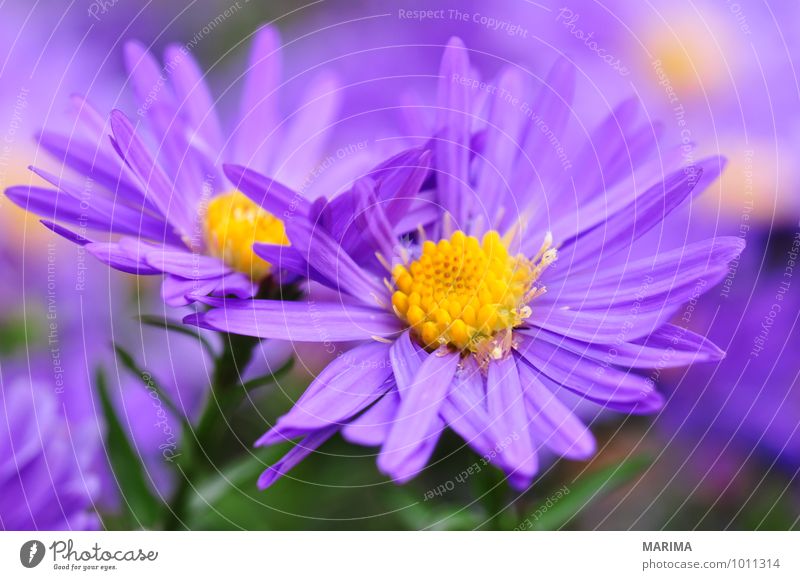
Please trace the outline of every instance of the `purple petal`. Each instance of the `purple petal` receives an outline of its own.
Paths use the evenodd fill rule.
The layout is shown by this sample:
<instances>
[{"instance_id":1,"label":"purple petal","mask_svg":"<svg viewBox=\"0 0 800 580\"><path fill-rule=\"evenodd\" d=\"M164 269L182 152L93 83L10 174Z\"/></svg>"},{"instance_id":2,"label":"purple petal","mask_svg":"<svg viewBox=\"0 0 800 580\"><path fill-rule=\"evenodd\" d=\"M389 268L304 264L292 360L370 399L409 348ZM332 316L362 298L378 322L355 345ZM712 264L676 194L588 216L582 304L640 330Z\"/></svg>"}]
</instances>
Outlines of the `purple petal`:
<instances>
[{"instance_id":1,"label":"purple petal","mask_svg":"<svg viewBox=\"0 0 800 580\"><path fill-rule=\"evenodd\" d=\"M480 441L479 447L484 450L493 447L495 443L491 430L482 375L475 365L473 369L467 366L458 373L448 395L447 400L442 406L440 413L443 419L468 443L472 444L474 438Z\"/></svg>"},{"instance_id":2,"label":"purple petal","mask_svg":"<svg viewBox=\"0 0 800 580\"><path fill-rule=\"evenodd\" d=\"M381 446L384 442L397 413L400 401L396 390L391 390L357 418L351 420L342 430L342 436L348 441L355 444L366 446Z\"/></svg>"},{"instance_id":3,"label":"purple petal","mask_svg":"<svg viewBox=\"0 0 800 580\"><path fill-rule=\"evenodd\" d=\"M456 377L446 399L440 410L440 414L450 428L457 433L486 461L494 464L510 473L515 471L516 466L506 464L505 457L499 451L502 447L502 439L495 431L496 423L492 421L488 414L484 384L484 379L480 370L466 358L463 367ZM522 474L518 470L516 474Z\"/></svg>"},{"instance_id":4,"label":"purple petal","mask_svg":"<svg viewBox=\"0 0 800 580\"><path fill-rule=\"evenodd\" d=\"M410 210L398 218L396 222L395 232L398 237L409 233L418 231L419 228L433 223L441 217L440 209L434 203L425 203L424 205L420 205Z\"/></svg>"},{"instance_id":5,"label":"purple petal","mask_svg":"<svg viewBox=\"0 0 800 580\"><path fill-rule=\"evenodd\" d=\"M177 107L187 118L190 126L194 128L204 142L206 147L213 151L221 152L223 144L222 132L213 99L204 78L204 74L193 57L187 50L185 46L179 45L169 45L165 52L165 61L172 64L170 71L171 79L177 98Z\"/></svg>"},{"instance_id":6,"label":"purple petal","mask_svg":"<svg viewBox=\"0 0 800 580\"><path fill-rule=\"evenodd\" d=\"M500 360L490 362L488 371L487 388L487 400L490 419L494 424L493 431L500 436L504 445L501 451L507 463L523 474L532 477L538 470L538 460L529 433L529 420L527 416L522 388L515 360L511 356Z\"/></svg>"},{"instance_id":7,"label":"purple petal","mask_svg":"<svg viewBox=\"0 0 800 580\"><path fill-rule=\"evenodd\" d=\"M683 303L697 293L698 283L711 287L728 273L728 263L740 254L744 248L744 241L737 237L721 237L695 243L655 256L628 262L615 267L598 269L600 271L575 272L565 277L561 285L548 284L548 293L542 297L541 304L550 302L573 309L604 308L612 305L630 307L635 303L642 309L658 308L676 303Z\"/></svg>"},{"instance_id":8,"label":"purple petal","mask_svg":"<svg viewBox=\"0 0 800 580\"><path fill-rule=\"evenodd\" d=\"M276 481L287 473L332 436L336 433L338 427L330 427L312 433L301 441L281 459L276 463L265 470L258 479L258 488L262 490L269 488Z\"/></svg>"},{"instance_id":9,"label":"purple petal","mask_svg":"<svg viewBox=\"0 0 800 580\"><path fill-rule=\"evenodd\" d=\"M212 292L219 282L215 279L187 279L172 275L166 275L162 281L161 294L162 298L167 305L174 307L178 307L185 306L194 302L196 296L205 296Z\"/></svg>"},{"instance_id":10,"label":"purple petal","mask_svg":"<svg viewBox=\"0 0 800 580\"><path fill-rule=\"evenodd\" d=\"M173 102L169 86L165 85L165 80L162 75L162 69L157 60L151 55L146 46L137 41L127 41L124 47L124 53L125 65L138 102L140 105L151 104L154 99L154 92L161 101Z\"/></svg>"},{"instance_id":11,"label":"purple petal","mask_svg":"<svg viewBox=\"0 0 800 580\"><path fill-rule=\"evenodd\" d=\"M197 223L200 218L200 204L207 201L208 197L218 191L216 181L217 173L215 167L209 167L209 152L204 150L200 141L190 142L192 127L172 109L166 107L160 103L155 103L148 112L150 118L163 127L165 132L159 138L157 154L165 175L170 175L174 198L179 198L188 209L187 219L193 222L192 231L197 231ZM217 158L218 152L213 158Z\"/></svg>"},{"instance_id":12,"label":"purple petal","mask_svg":"<svg viewBox=\"0 0 800 580\"><path fill-rule=\"evenodd\" d=\"M658 224L693 192L700 192L698 185L706 172L706 180L717 175L721 163L718 157L701 160L696 166L680 169L669 176L637 197L632 204L615 213L599 225L578 233L562 245L560 260L571 266L586 264L596 264L598 260L611 255L629 246L636 240Z\"/></svg>"},{"instance_id":13,"label":"purple petal","mask_svg":"<svg viewBox=\"0 0 800 580\"><path fill-rule=\"evenodd\" d=\"M74 243L83 246L92 242L93 241L66 228L47 220L39 220L43 225L57 234Z\"/></svg>"},{"instance_id":14,"label":"purple petal","mask_svg":"<svg viewBox=\"0 0 800 580\"><path fill-rule=\"evenodd\" d=\"M146 262L155 269L188 279L195 279L218 278L233 271L220 260L220 259L195 253L188 250L172 250L158 249L147 252L144 257Z\"/></svg>"},{"instance_id":15,"label":"purple petal","mask_svg":"<svg viewBox=\"0 0 800 580\"><path fill-rule=\"evenodd\" d=\"M518 69L506 68L501 74L496 84L498 90L494 92L487 127L487 139L484 156L480 160L476 188L486 199L497 200L505 200L509 189L508 176L514 175L514 166L517 161L520 146L519 139L525 116L521 114L519 107L509 104L507 94L517 97L523 94L524 81ZM494 211L498 208L489 208L489 211Z\"/></svg>"},{"instance_id":16,"label":"purple petal","mask_svg":"<svg viewBox=\"0 0 800 580\"><path fill-rule=\"evenodd\" d=\"M360 345L332 361L312 382L306 391L289 412L282 416L274 427L256 442L256 446L267 445L333 425L339 426L383 396L395 384L389 380L392 368L388 363L389 344L371 342Z\"/></svg>"},{"instance_id":17,"label":"purple petal","mask_svg":"<svg viewBox=\"0 0 800 580\"><path fill-rule=\"evenodd\" d=\"M120 243L107 243L93 242L86 245L87 251L102 262L118 270L129 273L141 275L150 275L159 274L162 272L151 267L142 260L131 257L127 251L120 247Z\"/></svg>"},{"instance_id":18,"label":"purple petal","mask_svg":"<svg viewBox=\"0 0 800 580\"><path fill-rule=\"evenodd\" d=\"M520 377L528 405L531 431L537 439L561 456L580 460L589 458L595 453L596 443L591 431L538 379L535 372L522 362L518 367Z\"/></svg>"},{"instance_id":19,"label":"purple petal","mask_svg":"<svg viewBox=\"0 0 800 580\"><path fill-rule=\"evenodd\" d=\"M300 185L309 173L324 155L323 147L325 146L328 134L336 119L340 106L342 94L339 80L324 70L311 81L298 109L289 120L289 130L281 145L282 150L288 155L280 164L275 175L276 179Z\"/></svg>"},{"instance_id":20,"label":"purple petal","mask_svg":"<svg viewBox=\"0 0 800 580\"><path fill-rule=\"evenodd\" d=\"M281 43L277 29L271 26L262 26L253 36L237 124L231 137L234 147L234 161L255 167L271 168L271 148L266 142L274 143L278 141L275 131L278 126L278 111L277 100L282 76Z\"/></svg>"},{"instance_id":21,"label":"purple petal","mask_svg":"<svg viewBox=\"0 0 800 580\"><path fill-rule=\"evenodd\" d=\"M667 364L674 363L674 366L684 366L695 362L718 361L725 357L725 353L710 340L685 328L670 324L666 324L657 331L640 341L643 349L666 350L671 352L671 357L667 357ZM684 360L679 359L683 356Z\"/></svg>"},{"instance_id":22,"label":"purple petal","mask_svg":"<svg viewBox=\"0 0 800 580\"><path fill-rule=\"evenodd\" d=\"M142 208L131 207L122 203L123 199L110 199L102 195L92 192L91 187L82 187L41 169L30 167L33 172L61 190L78 204L74 211L83 213L84 220L88 219L95 229L101 229L110 233L117 233L148 237L153 240L179 242L179 238L173 234L165 223ZM62 218L60 214L64 207L56 208L56 201L62 206L68 200L63 196L52 195L50 200L44 199L45 204L49 201L54 204L52 210L57 218L75 223L75 219L68 216ZM37 213L42 213L39 209L30 208Z\"/></svg>"},{"instance_id":23,"label":"purple petal","mask_svg":"<svg viewBox=\"0 0 800 580\"><path fill-rule=\"evenodd\" d=\"M399 185L394 195L391 197L385 212L397 236L404 234L419 226L428 224L438 217L438 209L433 202L433 197L429 195L421 195L420 190L429 173L430 154L426 151L424 156L420 158L419 165L414 167L406 180ZM417 225L411 228L407 228L404 222L410 221ZM385 184L380 184L379 189L385 190Z\"/></svg>"},{"instance_id":24,"label":"purple petal","mask_svg":"<svg viewBox=\"0 0 800 580\"><path fill-rule=\"evenodd\" d=\"M621 367L640 368L667 368L687 366L699 362L719 361L724 357L724 353L710 341L682 327L666 324L652 334L640 340L642 344L623 342L608 344L592 343L576 340L541 329L524 332L535 340L542 340L571 351L578 355L613 364Z\"/></svg>"},{"instance_id":25,"label":"purple petal","mask_svg":"<svg viewBox=\"0 0 800 580\"><path fill-rule=\"evenodd\" d=\"M95 143L100 143L108 132L107 121L106 117L97 110L84 95L74 94L70 96L70 102L75 113L76 117L76 125L80 126L84 133L89 138Z\"/></svg>"},{"instance_id":26,"label":"purple petal","mask_svg":"<svg viewBox=\"0 0 800 580\"><path fill-rule=\"evenodd\" d=\"M176 223L183 234L192 229L183 222L191 223L196 216L195 208L203 188L202 177L205 173L194 149L188 146L189 130L178 113L171 86L167 82L167 72L179 68L185 55L179 53L173 55L177 60L166 62L163 68L145 46L135 41L129 41L125 46L126 65L139 105L137 114L149 127L157 145L157 155L165 174L170 176L169 183L172 194L172 222ZM127 154L123 152L123 156L147 189L161 186L148 183L152 179L159 181L159 177L150 178L150 173L140 174ZM117 144L126 148L127 140L121 140L116 133L112 114L112 131L115 135Z\"/></svg>"},{"instance_id":27,"label":"purple petal","mask_svg":"<svg viewBox=\"0 0 800 580\"><path fill-rule=\"evenodd\" d=\"M394 252L394 247L397 240L386 212L388 204L384 202L379 202L375 193L376 185L371 178L360 178L353 186L353 194L356 201L355 211L351 215L345 238L342 243L350 255L364 255L372 266L372 270L385 273L385 269L375 257L376 252L388 259Z\"/></svg>"},{"instance_id":28,"label":"purple petal","mask_svg":"<svg viewBox=\"0 0 800 580\"><path fill-rule=\"evenodd\" d=\"M302 219L286 222L286 232L291 244L310 265L333 284L332 288L345 293L367 304L375 304L376 300L386 298L387 289L379 283L375 277L360 267L328 233Z\"/></svg>"},{"instance_id":29,"label":"purple petal","mask_svg":"<svg viewBox=\"0 0 800 580\"><path fill-rule=\"evenodd\" d=\"M433 435L435 441L441 428L438 418L438 412L448 392L458 365L459 357L457 353L442 353L437 351L426 358L414 376L413 382L406 386L398 384L398 391L402 392L400 406L390 432L378 458L378 467L397 482L404 482L418 473L424 466L429 458L433 448L430 441Z\"/></svg>"},{"instance_id":30,"label":"purple petal","mask_svg":"<svg viewBox=\"0 0 800 580\"><path fill-rule=\"evenodd\" d=\"M532 107L536 113L546 124L549 130L558 137L562 136L571 112L571 108L575 90L575 65L568 59L562 57L553 64L543 83ZM548 157L548 153L554 150L549 132L545 132L533 122L529 124L523 146L529 159L535 160L538 166L538 160Z\"/></svg>"},{"instance_id":31,"label":"purple petal","mask_svg":"<svg viewBox=\"0 0 800 580\"><path fill-rule=\"evenodd\" d=\"M397 396L404 396L409 393L409 389L414 383L415 373L427 356L427 353L411 341L410 331L407 330L395 341L390 350L390 359L397 387ZM424 441L414 456L415 461L406 461L401 468L405 471L398 474L399 478L410 478L426 464L436 445L445 425L441 417L437 416L431 420L430 428L428 434L424 437ZM390 428L387 428L387 437Z\"/></svg>"},{"instance_id":32,"label":"purple petal","mask_svg":"<svg viewBox=\"0 0 800 580\"><path fill-rule=\"evenodd\" d=\"M110 226L104 217L92 211L88 211L81 207L81 202L67 194L55 190L32 186L12 186L5 190L6 196L14 203L23 209L34 213L49 220L87 227L94 230L108 231Z\"/></svg>"},{"instance_id":33,"label":"purple petal","mask_svg":"<svg viewBox=\"0 0 800 580\"><path fill-rule=\"evenodd\" d=\"M330 282L314 271L296 249L290 246L271 244L255 243L253 246L254 253L270 264L277 270L285 270L302 277L317 280L327 285Z\"/></svg>"},{"instance_id":34,"label":"purple petal","mask_svg":"<svg viewBox=\"0 0 800 580\"><path fill-rule=\"evenodd\" d=\"M113 194L140 204L145 203L152 209L157 208L150 203L142 189L130 177L128 168L116 157L109 157L98 146L67 136L49 132L42 132L38 137L40 146L54 156L56 160L76 171L80 175L93 180L106 188Z\"/></svg>"},{"instance_id":35,"label":"purple petal","mask_svg":"<svg viewBox=\"0 0 800 580\"><path fill-rule=\"evenodd\" d=\"M376 337L392 337L400 331L401 327L397 317L382 310L332 303L294 302L262 300L247 300L204 298L202 302L211 305L212 309L206 312L188 316L184 321L188 324L193 324L206 328L251 336L305 342L327 342L369 339Z\"/></svg>"},{"instance_id":36,"label":"purple petal","mask_svg":"<svg viewBox=\"0 0 800 580\"><path fill-rule=\"evenodd\" d=\"M390 358L395 379L398 386L398 395L403 396L408 388L413 384L415 374L426 356L425 352L413 343L410 334L410 330L406 330L393 343L390 350Z\"/></svg>"},{"instance_id":37,"label":"purple petal","mask_svg":"<svg viewBox=\"0 0 800 580\"><path fill-rule=\"evenodd\" d=\"M189 193L183 195L173 187L172 183L147 150L143 142L136 136L133 126L122 112L116 110L111 113L111 125L115 140L125 161L137 176L145 190L147 198L176 229L181 235L191 239L196 213L196 208L190 200ZM191 196L197 193L191 191Z\"/></svg>"},{"instance_id":38,"label":"purple petal","mask_svg":"<svg viewBox=\"0 0 800 580\"><path fill-rule=\"evenodd\" d=\"M301 194L292 190L278 182L242 166L229 164L225 164L223 168L226 175L236 188L266 210L285 222L289 222L296 218L306 218L310 212L310 204Z\"/></svg>"},{"instance_id":39,"label":"purple petal","mask_svg":"<svg viewBox=\"0 0 800 580\"><path fill-rule=\"evenodd\" d=\"M514 172L510 174L511 187L520 208L530 208L531 200L552 199L552 190L557 190L556 186L565 176L562 162L559 158L561 147L555 146L562 144L566 127L570 116L575 87L575 66L566 58L561 58L551 68L531 106L536 116L530 120L521 140L524 155L519 156ZM516 219L518 216L512 214L511 218Z\"/></svg>"},{"instance_id":40,"label":"purple petal","mask_svg":"<svg viewBox=\"0 0 800 580\"><path fill-rule=\"evenodd\" d=\"M469 89L467 85L458 81L470 78L470 68L468 54L463 42L457 38L452 38L448 43L442 59L439 75L439 101L438 138L436 146L436 154L438 162L437 187L440 202L445 210L453 216L457 228L465 228L470 212L469 204L471 193L466 190L469 178L471 107Z\"/></svg>"},{"instance_id":41,"label":"purple petal","mask_svg":"<svg viewBox=\"0 0 800 580\"><path fill-rule=\"evenodd\" d=\"M217 297L234 296L240 299L251 298L258 293L259 283L255 282L248 276L240 272L232 272L217 279L217 282L210 294ZM202 294L196 293L192 297L202 296Z\"/></svg>"},{"instance_id":42,"label":"purple petal","mask_svg":"<svg viewBox=\"0 0 800 580\"><path fill-rule=\"evenodd\" d=\"M602 193L607 185L614 183L627 171L632 172L640 162L646 159L649 149L640 151L631 150L633 138L632 131L637 128L636 120L642 107L638 97L632 97L619 104L593 131L576 157L575 166L582 170L574 173L570 189L577 193L584 204L594 196ZM654 128L647 122L644 127L652 133ZM657 144L651 139L648 144Z\"/></svg>"},{"instance_id":43,"label":"purple petal","mask_svg":"<svg viewBox=\"0 0 800 580\"><path fill-rule=\"evenodd\" d=\"M644 311L637 311L624 307L603 311L595 310L576 311L554 305L552 307L534 308L532 315L527 321L530 325L581 341L610 344L619 342L622 336L623 340L632 341L654 332L671 318L679 309L681 305L676 305ZM520 329L521 333L532 334L526 329Z\"/></svg>"},{"instance_id":44,"label":"purple petal","mask_svg":"<svg viewBox=\"0 0 800 580\"><path fill-rule=\"evenodd\" d=\"M635 401L625 401L611 400L607 401L591 399L596 403L609 410L627 414L649 415L660 411L664 405L664 397L659 392L654 390L641 400Z\"/></svg>"},{"instance_id":45,"label":"purple petal","mask_svg":"<svg viewBox=\"0 0 800 580\"><path fill-rule=\"evenodd\" d=\"M521 341L516 351L534 368L540 371L556 383L595 401L611 401L634 402L643 400L655 390L651 380L630 372L624 372L606 364L586 358L582 358L567 350L543 341L532 340L524 335L520 335Z\"/></svg>"},{"instance_id":46,"label":"purple petal","mask_svg":"<svg viewBox=\"0 0 800 580\"><path fill-rule=\"evenodd\" d=\"M432 155L429 149L414 148L400 153L370 172L368 176L378 183L379 200L389 202L386 212L388 218L394 226L418 198L418 194L429 175Z\"/></svg>"}]
</instances>

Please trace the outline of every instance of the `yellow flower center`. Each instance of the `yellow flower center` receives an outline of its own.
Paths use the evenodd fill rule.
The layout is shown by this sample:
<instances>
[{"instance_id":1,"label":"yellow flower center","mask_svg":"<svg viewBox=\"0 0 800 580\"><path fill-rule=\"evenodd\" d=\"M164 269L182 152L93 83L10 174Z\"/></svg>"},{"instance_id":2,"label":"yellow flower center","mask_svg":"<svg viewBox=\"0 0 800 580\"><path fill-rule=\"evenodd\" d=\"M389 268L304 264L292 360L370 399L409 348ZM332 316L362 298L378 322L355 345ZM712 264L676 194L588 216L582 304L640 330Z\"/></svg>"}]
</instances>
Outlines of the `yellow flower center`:
<instances>
[{"instance_id":1,"label":"yellow flower center","mask_svg":"<svg viewBox=\"0 0 800 580\"><path fill-rule=\"evenodd\" d=\"M255 254L252 249L253 243L264 243L280 245L289 245L283 222L259 206L239 191L233 191L216 196L209 201L205 218L205 241L210 254L221 259L230 267L249 276L256 281L264 279L270 272L270 264Z\"/></svg>"},{"instance_id":2,"label":"yellow flower center","mask_svg":"<svg viewBox=\"0 0 800 580\"><path fill-rule=\"evenodd\" d=\"M451 237L437 242L425 241L420 258L407 265L396 265L391 272L397 289L391 299L396 314L412 328L415 336L424 347L431 350L443 345L481 357L502 358L511 348L511 329L521 324L532 313L528 303L545 290L535 285L539 275L556 257L556 249L550 248L550 236L533 260L521 255L511 256L504 241L496 231L487 232L480 241L457 230Z\"/></svg>"}]
</instances>

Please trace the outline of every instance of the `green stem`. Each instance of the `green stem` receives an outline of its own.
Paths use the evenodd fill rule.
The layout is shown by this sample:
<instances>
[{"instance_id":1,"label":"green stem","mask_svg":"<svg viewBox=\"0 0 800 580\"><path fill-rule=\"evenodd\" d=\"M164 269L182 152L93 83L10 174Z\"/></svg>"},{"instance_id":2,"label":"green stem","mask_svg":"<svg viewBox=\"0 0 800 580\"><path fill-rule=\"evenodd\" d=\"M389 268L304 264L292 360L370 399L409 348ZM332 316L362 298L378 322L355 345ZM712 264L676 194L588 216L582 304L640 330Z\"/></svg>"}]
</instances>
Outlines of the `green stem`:
<instances>
[{"instance_id":1,"label":"green stem","mask_svg":"<svg viewBox=\"0 0 800 580\"><path fill-rule=\"evenodd\" d=\"M241 377L252 358L254 350L260 339L241 335L222 333L223 351L215 360L210 395L195 429L184 437L185 452L177 463L179 474L177 488L171 502L171 509L167 510L165 528L170 529L178 529L184 527L183 521L193 482L207 472L212 472L216 467L214 461L215 450L228 431L227 418L246 392L246 385L242 385ZM292 285L280 287L268 277L262 285L256 298L288 301L298 299L301 294L298 288Z\"/></svg>"},{"instance_id":2,"label":"green stem","mask_svg":"<svg viewBox=\"0 0 800 580\"><path fill-rule=\"evenodd\" d=\"M215 362L211 392L196 428L185 443L186 449L182 461L178 460L179 481L167 515L167 529L177 529L183 526L183 516L193 482L202 474L215 468L213 452L228 430L226 418L241 399L241 375L249 363L259 339L251 337L229 334L223 334L224 349Z\"/></svg>"},{"instance_id":3,"label":"green stem","mask_svg":"<svg viewBox=\"0 0 800 580\"><path fill-rule=\"evenodd\" d=\"M200 447L200 456L194 459L207 460L209 467L213 467L212 457L214 449L227 432L228 427L226 418L242 398L241 377L252 357L253 351L258 342L258 338L228 334L224 334L225 347L222 354L216 359L211 395L195 431L195 441Z\"/></svg>"},{"instance_id":4,"label":"green stem","mask_svg":"<svg viewBox=\"0 0 800 580\"><path fill-rule=\"evenodd\" d=\"M481 475L473 479L473 491L484 511L485 520L482 525L483 529L498 530L507 530L513 528L509 524L509 517L513 512L514 507L508 505L509 500L508 485L505 474L493 467L487 467Z\"/></svg>"}]
</instances>

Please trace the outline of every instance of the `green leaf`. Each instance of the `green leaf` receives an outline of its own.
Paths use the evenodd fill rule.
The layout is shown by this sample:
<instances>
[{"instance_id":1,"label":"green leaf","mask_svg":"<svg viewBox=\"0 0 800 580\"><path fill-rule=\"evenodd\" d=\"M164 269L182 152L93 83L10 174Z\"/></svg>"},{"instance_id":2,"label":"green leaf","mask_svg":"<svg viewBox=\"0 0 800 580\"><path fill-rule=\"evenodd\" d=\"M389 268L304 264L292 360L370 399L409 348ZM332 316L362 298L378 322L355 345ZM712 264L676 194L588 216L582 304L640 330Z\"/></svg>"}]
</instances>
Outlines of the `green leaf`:
<instances>
[{"instance_id":1,"label":"green leaf","mask_svg":"<svg viewBox=\"0 0 800 580\"><path fill-rule=\"evenodd\" d=\"M792 482L772 471L768 471L764 476L758 490L742 507L735 520L743 522L736 527L740 529L762 531L760 530L780 531L791 530L798 526L797 512L792 505L792 497L790 491L792 487Z\"/></svg>"},{"instance_id":2,"label":"green leaf","mask_svg":"<svg viewBox=\"0 0 800 580\"><path fill-rule=\"evenodd\" d=\"M134 375L141 380L143 386L147 388L152 388L164 402L170 411L179 419L185 420L184 415L177 406L155 380L151 374L139 368L132 355L116 343L114 343L113 348L120 362Z\"/></svg>"},{"instance_id":3,"label":"green leaf","mask_svg":"<svg viewBox=\"0 0 800 580\"><path fill-rule=\"evenodd\" d=\"M121 424L111 401L103 372L98 368L96 375L96 384L106 425L106 450L124 503L130 515L132 521L148 529L154 528L160 512L160 503L152 494L148 485L140 458L135 452L124 429Z\"/></svg>"},{"instance_id":4,"label":"green leaf","mask_svg":"<svg viewBox=\"0 0 800 580\"><path fill-rule=\"evenodd\" d=\"M42 320L41 323L35 315L25 313L18 316L13 316L2 321L0 328L0 356L7 357L19 352L23 352L25 348L39 343L43 338L40 329L46 326Z\"/></svg>"},{"instance_id":5,"label":"green leaf","mask_svg":"<svg viewBox=\"0 0 800 580\"><path fill-rule=\"evenodd\" d=\"M427 502L412 494L403 488L389 488L393 490L389 496L389 504L406 528L412 530L461 531L475 530L481 525L485 518L483 511L472 506L457 504Z\"/></svg>"},{"instance_id":6,"label":"green leaf","mask_svg":"<svg viewBox=\"0 0 800 580\"><path fill-rule=\"evenodd\" d=\"M156 381L154 376L139 367L132 355L117 344L112 345L119 359L128 370L141 380L142 386L147 389L153 389L176 419L180 422L182 431L182 439L184 450L189 453L193 446L185 444L191 440L193 429L186 416L163 389ZM189 454L182 462L192 461L193 457ZM174 466L178 464L173 462Z\"/></svg>"},{"instance_id":7,"label":"green leaf","mask_svg":"<svg viewBox=\"0 0 800 580\"><path fill-rule=\"evenodd\" d=\"M211 343L202 335L197 327L187 327L180 322L169 318L152 315L141 315L137 317L142 324L169 331L175 332L190 337L199 341L211 357L216 357L217 353Z\"/></svg>"},{"instance_id":8,"label":"green leaf","mask_svg":"<svg viewBox=\"0 0 800 580\"><path fill-rule=\"evenodd\" d=\"M221 471L213 473L206 479L196 486L189 501L189 515L196 514L200 515L211 506L215 506L228 494L240 494L242 488L254 489L259 475L272 464L279 460L286 451L287 445L281 445L262 450L255 451L225 467Z\"/></svg>"},{"instance_id":9,"label":"green leaf","mask_svg":"<svg viewBox=\"0 0 800 580\"><path fill-rule=\"evenodd\" d=\"M584 476L577 481L551 492L549 496L518 523L517 529L526 530L558 530L572 521L586 507L594 500L621 487L638 476L653 463L650 457L637 456L627 459L619 464L610 466Z\"/></svg>"},{"instance_id":10,"label":"green leaf","mask_svg":"<svg viewBox=\"0 0 800 580\"><path fill-rule=\"evenodd\" d=\"M256 488L257 477L270 465L278 461L287 450L288 445L278 445L269 448L256 450L222 468L207 475L198 484L187 490L185 500L185 526L189 529L224 529L231 523L236 530L240 525L241 518L236 518L232 521L227 520L229 516L224 516L221 521L210 524L209 519L213 520L220 517L219 510L226 511L226 505L242 505L249 518L254 517L254 511L258 512L260 507L263 512L263 524L268 525L274 513L264 505L259 497L262 492Z\"/></svg>"}]
</instances>

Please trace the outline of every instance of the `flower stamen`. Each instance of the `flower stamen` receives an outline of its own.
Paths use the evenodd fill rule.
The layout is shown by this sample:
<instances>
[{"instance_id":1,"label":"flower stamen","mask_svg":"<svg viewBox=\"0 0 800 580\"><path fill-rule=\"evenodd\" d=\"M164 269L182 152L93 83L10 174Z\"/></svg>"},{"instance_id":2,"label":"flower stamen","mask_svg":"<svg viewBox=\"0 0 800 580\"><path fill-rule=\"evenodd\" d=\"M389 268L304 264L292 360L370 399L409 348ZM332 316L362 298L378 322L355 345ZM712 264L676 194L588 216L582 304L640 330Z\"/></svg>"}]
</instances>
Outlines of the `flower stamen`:
<instances>
[{"instance_id":1,"label":"flower stamen","mask_svg":"<svg viewBox=\"0 0 800 580\"><path fill-rule=\"evenodd\" d=\"M548 238L534 261L520 254L513 256L509 254L505 243L498 233L492 229L481 240L458 231L437 243L424 241L420 258L407 265L398 265L393 268L392 275L396 289L392 296L392 303L395 313L412 328L414 335L425 348L432 351L445 345L480 358L501 358L509 352L513 343L512 329L522 324L532 314L528 303L543 292L543 287L536 287L535 283L543 271L556 257L556 250L551 247L552 237Z\"/></svg>"},{"instance_id":2,"label":"flower stamen","mask_svg":"<svg viewBox=\"0 0 800 580\"><path fill-rule=\"evenodd\" d=\"M217 196L210 200L205 217L204 228L206 246L209 254L221 259L230 267L249 276L257 282L265 278L270 274L271 265L254 253L252 247L254 243L264 243L289 246L289 241L282 221L259 206L239 191L233 191Z\"/></svg>"}]
</instances>

